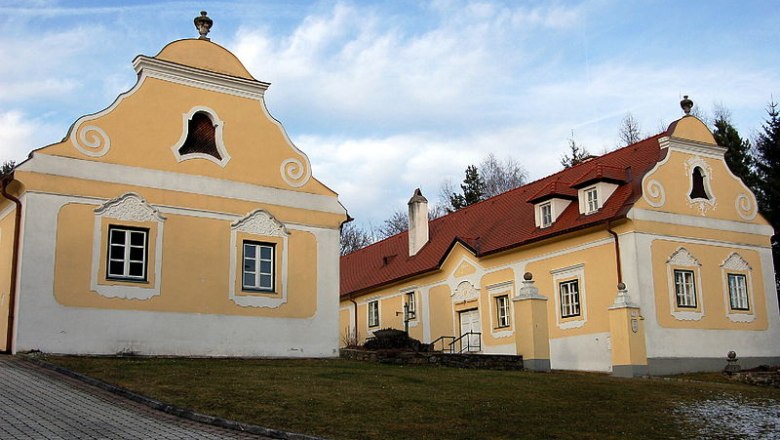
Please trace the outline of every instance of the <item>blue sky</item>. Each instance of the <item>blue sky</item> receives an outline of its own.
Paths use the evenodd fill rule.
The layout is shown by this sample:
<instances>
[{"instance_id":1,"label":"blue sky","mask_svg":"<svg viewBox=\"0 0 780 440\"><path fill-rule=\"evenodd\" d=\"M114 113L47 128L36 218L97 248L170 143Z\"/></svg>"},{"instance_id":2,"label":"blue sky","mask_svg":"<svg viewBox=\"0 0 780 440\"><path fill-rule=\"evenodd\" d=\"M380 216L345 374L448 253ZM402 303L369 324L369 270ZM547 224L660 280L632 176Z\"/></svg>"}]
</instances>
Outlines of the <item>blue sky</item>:
<instances>
[{"instance_id":1,"label":"blue sky","mask_svg":"<svg viewBox=\"0 0 780 440\"><path fill-rule=\"evenodd\" d=\"M769 100L780 95L779 6L778 2L688 1L654 1L640 2L603 0L562 2L480 1L294 1L114 2L0 1L0 160L23 160L31 149L61 140L77 117L101 110L136 82L131 60L138 54L155 55L168 41L198 36L191 21L204 8L214 20L211 39L234 52L257 79L273 83L266 96L270 112L283 123L294 143L311 157L314 175L339 193L341 201L361 224L378 224L406 202L417 185L434 202L444 179L460 182L465 167L490 153L519 160L534 180L556 171L570 135L596 154L616 147L620 121L629 111L639 122L644 135L653 135L681 115L678 102L687 93L706 115L717 105L725 106L743 136L751 137L764 121Z\"/></svg>"}]
</instances>

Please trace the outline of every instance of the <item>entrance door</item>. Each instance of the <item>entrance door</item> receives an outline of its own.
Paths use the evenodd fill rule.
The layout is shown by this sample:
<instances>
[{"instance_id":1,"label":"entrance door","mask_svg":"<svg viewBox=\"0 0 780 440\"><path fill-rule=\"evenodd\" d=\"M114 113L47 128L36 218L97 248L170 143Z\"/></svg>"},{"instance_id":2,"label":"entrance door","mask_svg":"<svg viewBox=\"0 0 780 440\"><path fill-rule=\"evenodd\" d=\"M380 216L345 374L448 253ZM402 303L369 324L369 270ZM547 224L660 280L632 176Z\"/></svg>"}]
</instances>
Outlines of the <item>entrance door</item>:
<instances>
[{"instance_id":1,"label":"entrance door","mask_svg":"<svg viewBox=\"0 0 780 440\"><path fill-rule=\"evenodd\" d=\"M481 333L480 315L478 309L474 309L459 313L461 335L471 332L476 333ZM481 347L480 340L481 334L471 334L461 340L459 348L463 351L480 351Z\"/></svg>"}]
</instances>

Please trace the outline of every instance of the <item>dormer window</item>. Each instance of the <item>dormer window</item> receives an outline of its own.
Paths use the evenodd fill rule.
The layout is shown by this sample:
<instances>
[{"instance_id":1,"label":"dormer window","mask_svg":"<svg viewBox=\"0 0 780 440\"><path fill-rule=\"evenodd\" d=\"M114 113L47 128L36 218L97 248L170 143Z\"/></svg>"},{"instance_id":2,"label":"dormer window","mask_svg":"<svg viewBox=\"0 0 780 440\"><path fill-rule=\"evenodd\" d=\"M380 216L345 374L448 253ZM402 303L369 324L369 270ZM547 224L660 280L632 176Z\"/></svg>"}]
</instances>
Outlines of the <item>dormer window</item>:
<instances>
[{"instance_id":1,"label":"dormer window","mask_svg":"<svg viewBox=\"0 0 780 440\"><path fill-rule=\"evenodd\" d=\"M594 213L594 212L598 211L599 207L598 194L597 188L595 186L590 188L585 189L584 191L586 198L586 214Z\"/></svg>"},{"instance_id":2,"label":"dormer window","mask_svg":"<svg viewBox=\"0 0 780 440\"><path fill-rule=\"evenodd\" d=\"M541 226L542 228L546 228L552 225L553 220L552 211L552 207L551 202L547 202L540 205L539 210L540 208Z\"/></svg>"}]
</instances>

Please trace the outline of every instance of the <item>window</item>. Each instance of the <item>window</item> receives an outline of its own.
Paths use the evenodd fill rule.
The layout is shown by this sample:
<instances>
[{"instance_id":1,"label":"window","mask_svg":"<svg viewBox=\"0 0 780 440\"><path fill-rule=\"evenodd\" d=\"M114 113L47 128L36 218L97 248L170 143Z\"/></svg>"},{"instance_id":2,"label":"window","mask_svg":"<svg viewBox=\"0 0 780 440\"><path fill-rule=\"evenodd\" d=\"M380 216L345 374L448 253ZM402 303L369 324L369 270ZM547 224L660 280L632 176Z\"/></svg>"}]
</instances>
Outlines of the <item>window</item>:
<instances>
[{"instance_id":1,"label":"window","mask_svg":"<svg viewBox=\"0 0 780 440\"><path fill-rule=\"evenodd\" d=\"M219 152L216 140L216 127L207 113L200 111L196 111L188 122L187 136L183 144L178 150L180 155L184 156L188 154L202 154L210 156L219 161L223 160Z\"/></svg>"},{"instance_id":2,"label":"window","mask_svg":"<svg viewBox=\"0 0 780 440\"><path fill-rule=\"evenodd\" d=\"M146 275L148 240L148 229L109 226L107 278L119 280L142 281L146 281Z\"/></svg>"},{"instance_id":3,"label":"window","mask_svg":"<svg viewBox=\"0 0 780 440\"><path fill-rule=\"evenodd\" d=\"M598 211L599 206L598 205L598 195L597 188L593 187L585 190L586 200L586 213L592 213Z\"/></svg>"},{"instance_id":4,"label":"window","mask_svg":"<svg viewBox=\"0 0 780 440\"><path fill-rule=\"evenodd\" d=\"M561 303L561 315L563 318L575 316L580 316L580 304L578 280L572 280L559 283L559 288Z\"/></svg>"},{"instance_id":5,"label":"window","mask_svg":"<svg viewBox=\"0 0 780 440\"><path fill-rule=\"evenodd\" d=\"M405 299L405 303L407 306L406 313L407 311L407 317L410 321L416 319L416 309L415 292L406 293Z\"/></svg>"},{"instance_id":6,"label":"window","mask_svg":"<svg viewBox=\"0 0 780 440\"><path fill-rule=\"evenodd\" d=\"M368 302L368 327L375 327L379 326L379 304L378 300Z\"/></svg>"},{"instance_id":7,"label":"window","mask_svg":"<svg viewBox=\"0 0 780 440\"><path fill-rule=\"evenodd\" d=\"M510 324L509 297L506 295L496 297L497 322L499 328L508 327Z\"/></svg>"},{"instance_id":8,"label":"window","mask_svg":"<svg viewBox=\"0 0 780 440\"><path fill-rule=\"evenodd\" d=\"M243 249L243 290L274 292L274 245L268 243L244 242Z\"/></svg>"},{"instance_id":9,"label":"window","mask_svg":"<svg viewBox=\"0 0 780 440\"><path fill-rule=\"evenodd\" d=\"M551 226L552 222L552 211L551 202L540 205L541 219L541 227L544 228Z\"/></svg>"},{"instance_id":10,"label":"window","mask_svg":"<svg viewBox=\"0 0 780 440\"><path fill-rule=\"evenodd\" d=\"M747 277L743 274L728 274L728 285L730 304L732 310L749 310L748 294L747 289Z\"/></svg>"},{"instance_id":11,"label":"window","mask_svg":"<svg viewBox=\"0 0 780 440\"><path fill-rule=\"evenodd\" d=\"M689 195L689 199L711 199L707 193L705 186L704 178L705 176L702 168L698 166L694 168L692 175L692 187L691 192Z\"/></svg>"},{"instance_id":12,"label":"window","mask_svg":"<svg viewBox=\"0 0 780 440\"><path fill-rule=\"evenodd\" d=\"M696 296L696 292L694 280L694 272L689 270L674 270L674 275L675 293L678 307L693 308L697 308Z\"/></svg>"}]
</instances>

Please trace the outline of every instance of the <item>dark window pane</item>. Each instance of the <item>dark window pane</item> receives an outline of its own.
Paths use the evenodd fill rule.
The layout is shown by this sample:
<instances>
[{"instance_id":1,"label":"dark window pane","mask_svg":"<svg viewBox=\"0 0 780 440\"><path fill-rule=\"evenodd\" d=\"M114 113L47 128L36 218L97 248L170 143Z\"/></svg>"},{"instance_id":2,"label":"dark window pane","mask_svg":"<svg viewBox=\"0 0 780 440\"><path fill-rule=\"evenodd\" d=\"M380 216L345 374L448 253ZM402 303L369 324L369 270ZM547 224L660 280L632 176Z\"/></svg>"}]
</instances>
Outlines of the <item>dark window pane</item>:
<instances>
[{"instance_id":1,"label":"dark window pane","mask_svg":"<svg viewBox=\"0 0 780 440\"><path fill-rule=\"evenodd\" d=\"M117 230L111 230L111 238L110 240L111 244L124 244L125 242L125 231Z\"/></svg>"},{"instance_id":2,"label":"dark window pane","mask_svg":"<svg viewBox=\"0 0 780 440\"><path fill-rule=\"evenodd\" d=\"M255 263L254 260L246 259L244 261L244 271L247 272L254 272L255 267Z\"/></svg>"},{"instance_id":3,"label":"dark window pane","mask_svg":"<svg viewBox=\"0 0 780 440\"><path fill-rule=\"evenodd\" d=\"M132 233L131 231L131 244L137 246L141 246L145 245L145 233L137 231L133 231Z\"/></svg>"},{"instance_id":4,"label":"dark window pane","mask_svg":"<svg viewBox=\"0 0 780 440\"><path fill-rule=\"evenodd\" d=\"M243 282L244 286L249 287L253 287L254 285L254 279L255 281L253 274L251 274L245 273L243 278L244 280Z\"/></svg>"},{"instance_id":5,"label":"dark window pane","mask_svg":"<svg viewBox=\"0 0 780 440\"><path fill-rule=\"evenodd\" d=\"M130 259L136 261L143 261L144 259L144 249L142 248L141 248L134 247L130 248Z\"/></svg>"},{"instance_id":6,"label":"dark window pane","mask_svg":"<svg viewBox=\"0 0 780 440\"><path fill-rule=\"evenodd\" d=\"M264 246L260 248L261 250L261 258L264 259L270 260L272 257L272 251L271 247Z\"/></svg>"},{"instance_id":7,"label":"dark window pane","mask_svg":"<svg viewBox=\"0 0 780 440\"><path fill-rule=\"evenodd\" d=\"M256 247L253 245L245 244L244 247L244 251L245 257L252 258L256 257Z\"/></svg>"},{"instance_id":8,"label":"dark window pane","mask_svg":"<svg viewBox=\"0 0 780 440\"><path fill-rule=\"evenodd\" d=\"M135 276L139 277L143 276L143 267L144 267L143 263L130 263L129 268L129 275L131 276Z\"/></svg>"},{"instance_id":9,"label":"dark window pane","mask_svg":"<svg viewBox=\"0 0 780 440\"><path fill-rule=\"evenodd\" d=\"M123 270L124 266L123 262L119 261L120 262L113 261L109 263L109 274L115 276L122 276L123 274Z\"/></svg>"},{"instance_id":10,"label":"dark window pane","mask_svg":"<svg viewBox=\"0 0 780 440\"><path fill-rule=\"evenodd\" d=\"M268 289L272 289L271 279L271 275L261 275L261 287L264 288Z\"/></svg>"},{"instance_id":11,"label":"dark window pane","mask_svg":"<svg viewBox=\"0 0 780 440\"><path fill-rule=\"evenodd\" d=\"M123 259L124 257L124 247L122 246L118 246L114 245L110 247L110 253L109 257L112 259Z\"/></svg>"},{"instance_id":12,"label":"dark window pane","mask_svg":"<svg viewBox=\"0 0 780 440\"><path fill-rule=\"evenodd\" d=\"M272 265L270 261L261 261L260 268L260 272L270 274L271 272L271 267Z\"/></svg>"},{"instance_id":13,"label":"dark window pane","mask_svg":"<svg viewBox=\"0 0 780 440\"><path fill-rule=\"evenodd\" d=\"M705 199L710 199L705 190L704 181L704 176L702 171L700 167L695 167L692 176L692 189L689 198L694 199L700 198Z\"/></svg>"}]
</instances>

